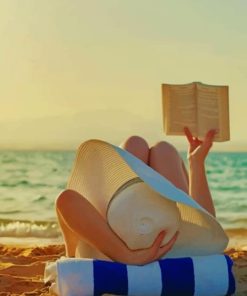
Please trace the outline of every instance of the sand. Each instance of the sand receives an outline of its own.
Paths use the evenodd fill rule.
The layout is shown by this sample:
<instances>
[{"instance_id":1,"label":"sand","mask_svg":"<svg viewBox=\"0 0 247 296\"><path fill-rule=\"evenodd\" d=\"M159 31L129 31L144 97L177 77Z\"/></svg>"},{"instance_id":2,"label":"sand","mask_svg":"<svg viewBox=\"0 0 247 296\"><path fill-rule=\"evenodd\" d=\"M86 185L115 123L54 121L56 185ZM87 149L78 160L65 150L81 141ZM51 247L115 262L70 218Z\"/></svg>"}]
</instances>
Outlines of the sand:
<instances>
[{"instance_id":1,"label":"sand","mask_svg":"<svg viewBox=\"0 0 247 296\"><path fill-rule=\"evenodd\" d=\"M25 247L9 245L2 245L0 248L0 296L21 295L36 296L40 295L45 296L51 295L49 292L49 286L46 286L43 281L44 268L47 261L53 261L64 255L64 245L53 245L38 247Z\"/></svg>"},{"instance_id":2,"label":"sand","mask_svg":"<svg viewBox=\"0 0 247 296\"><path fill-rule=\"evenodd\" d=\"M53 261L64 255L64 245L51 245L39 247L29 246L0 245L0 296L21 295L32 296L36 296L40 295L45 296L50 296L49 289L49 285L46 286L43 282L43 275L46 261ZM234 261L234 272L238 282L238 293L235 295L247 295L247 250L239 250L232 248L226 252Z\"/></svg>"}]
</instances>

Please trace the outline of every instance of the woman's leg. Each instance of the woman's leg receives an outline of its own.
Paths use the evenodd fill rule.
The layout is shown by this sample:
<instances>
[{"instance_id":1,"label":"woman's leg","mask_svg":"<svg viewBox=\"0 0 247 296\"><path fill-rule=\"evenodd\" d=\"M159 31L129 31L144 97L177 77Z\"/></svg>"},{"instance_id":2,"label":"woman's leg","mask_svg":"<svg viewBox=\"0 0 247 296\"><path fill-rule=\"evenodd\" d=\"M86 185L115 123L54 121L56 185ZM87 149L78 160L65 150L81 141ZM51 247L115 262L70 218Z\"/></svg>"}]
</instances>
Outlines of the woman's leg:
<instances>
[{"instance_id":1,"label":"woman's leg","mask_svg":"<svg viewBox=\"0 0 247 296\"><path fill-rule=\"evenodd\" d=\"M165 177L177 187L187 193L189 189L188 179L188 175L184 164L176 149L170 144L164 141L158 143L150 149L149 156L149 166Z\"/></svg>"},{"instance_id":2,"label":"woman's leg","mask_svg":"<svg viewBox=\"0 0 247 296\"><path fill-rule=\"evenodd\" d=\"M120 145L121 148L128 151L129 152L147 164L148 164L149 156L149 147L146 141L142 138L138 136L131 136L124 142Z\"/></svg>"},{"instance_id":3,"label":"woman's leg","mask_svg":"<svg viewBox=\"0 0 247 296\"><path fill-rule=\"evenodd\" d=\"M176 149L172 145L168 143L163 141L156 144L156 145L149 149L147 142L142 138L138 136L132 136L119 146L126 150L134 155L143 161L151 167L169 180L177 187L188 193L188 189L189 183L188 174L185 166L183 162Z\"/></svg>"}]
</instances>

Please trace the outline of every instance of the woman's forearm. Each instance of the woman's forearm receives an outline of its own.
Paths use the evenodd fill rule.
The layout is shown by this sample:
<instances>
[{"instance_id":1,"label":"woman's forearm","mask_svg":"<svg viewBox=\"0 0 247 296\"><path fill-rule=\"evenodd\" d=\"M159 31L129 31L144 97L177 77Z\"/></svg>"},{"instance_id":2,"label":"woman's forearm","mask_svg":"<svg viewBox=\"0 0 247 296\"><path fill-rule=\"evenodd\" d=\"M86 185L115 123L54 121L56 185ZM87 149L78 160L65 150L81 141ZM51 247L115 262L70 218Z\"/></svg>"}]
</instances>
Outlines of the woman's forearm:
<instances>
[{"instance_id":1,"label":"woman's forearm","mask_svg":"<svg viewBox=\"0 0 247 296\"><path fill-rule=\"evenodd\" d=\"M127 247L121 239L111 230L109 226L105 220L91 204L84 198L76 192L70 191L64 199L62 194L57 201L57 210L66 224L76 235L80 240L84 240L94 247L99 250L112 259L115 260L119 259L120 256L123 261L128 255L129 251Z\"/></svg>"},{"instance_id":2,"label":"woman's forearm","mask_svg":"<svg viewBox=\"0 0 247 296\"><path fill-rule=\"evenodd\" d=\"M214 216L215 216L215 210L211 194L209 188L207 180L204 162L199 162L201 163L190 161L189 178L189 193L191 197L195 200L205 209Z\"/></svg>"}]
</instances>

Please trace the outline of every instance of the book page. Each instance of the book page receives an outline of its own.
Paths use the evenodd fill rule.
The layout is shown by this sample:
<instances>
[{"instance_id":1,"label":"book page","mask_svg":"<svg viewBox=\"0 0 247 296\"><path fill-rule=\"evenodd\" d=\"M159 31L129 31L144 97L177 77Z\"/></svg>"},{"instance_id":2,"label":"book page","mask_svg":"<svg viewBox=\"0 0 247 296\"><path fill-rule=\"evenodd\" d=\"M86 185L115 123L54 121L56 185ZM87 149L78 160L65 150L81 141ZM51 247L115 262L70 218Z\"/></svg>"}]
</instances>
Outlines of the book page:
<instances>
[{"instance_id":1,"label":"book page","mask_svg":"<svg viewBox=\"0 0 247 296\"><path fill-rule=\"evenodd\" d=\"M223 141L227 140L227 132L229 135L229 118L226 116L224 116L226 108L228 112L228 93L225 92L227 86L216 86L208 85L197 83L197 111L198 133L198 137L202 140L210 129L218 129L218 132L215 137L215 141Z\"/></svg>"},{"instance_id":2,"label":"book page","mask_svg":"<svg viewBox=\"0 0 247 296\"><path fill-rule=\"evenodd\" d=\"M163 109L163 120L165 133L169 135L184 135L184 130L183 132L185 126L189 128L194 135L197 129L196 118L197 120L196 110L195 84L191 83L189 84L179 85L163 84L162 87Z\"/></svg>"}]
</instances>

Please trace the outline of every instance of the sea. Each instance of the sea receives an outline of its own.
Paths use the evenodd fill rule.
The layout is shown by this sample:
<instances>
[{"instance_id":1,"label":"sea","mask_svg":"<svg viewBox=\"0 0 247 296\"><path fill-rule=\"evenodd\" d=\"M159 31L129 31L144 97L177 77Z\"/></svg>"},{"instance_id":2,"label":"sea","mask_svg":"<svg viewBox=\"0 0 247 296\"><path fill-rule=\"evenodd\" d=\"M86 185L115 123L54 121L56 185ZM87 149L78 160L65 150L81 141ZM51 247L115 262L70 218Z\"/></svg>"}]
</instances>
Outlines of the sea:
<instances>
[{"instance_id":1,"label":"sea","mask_svg":"<svg viewBox=\"0 0 247 296\"><path fill-rule=\"evenodd\" d=\"M57 222L54 204L56 198L62 190L66 189L66 184L71 171L75 156L75 151L0 151L0 243L22 242L55 243L62 242L62 236ZM208 181L215 205L218 220L226 231L232 236L238 239L242 240L247 238L247 152L243 152L239 153L235 152L228 153L224 152L211 152L207 158L206 165ZM186 162L186 152L181 152L182 157Z\"/></svg>"}]
</instances>

